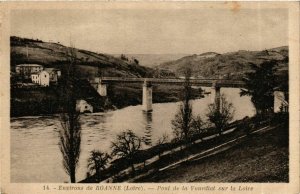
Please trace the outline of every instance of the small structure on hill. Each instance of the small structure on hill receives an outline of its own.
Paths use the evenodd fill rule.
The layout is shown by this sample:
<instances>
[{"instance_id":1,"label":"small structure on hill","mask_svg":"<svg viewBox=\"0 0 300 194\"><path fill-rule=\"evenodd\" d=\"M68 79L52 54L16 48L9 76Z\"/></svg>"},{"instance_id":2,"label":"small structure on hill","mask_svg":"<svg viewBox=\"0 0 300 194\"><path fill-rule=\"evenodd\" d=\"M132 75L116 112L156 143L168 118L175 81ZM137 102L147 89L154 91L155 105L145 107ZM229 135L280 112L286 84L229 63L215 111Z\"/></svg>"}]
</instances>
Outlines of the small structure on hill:
<instances>
[{"instance_id":1,"label":"small structure on hill","mask_svg":"<svg viewBox=\"0 0 300 194\"><path fill-rule=\"evenodd\" d=\"M15 71L15 75L20 77L23 79L31 79L32 83L37 84L41 86L49 86L51 82L51 84L57 84L61 76L61 72L59 69L53 68L45 68L41 65L37 64L18 64L20 65L16 65Z\"/></svg>"},{"instance_id":2,"label":"small structure on hill","mask_svg":"<svg viewBox=\"0 0 300 194\"><path fill-rule=\"evenodd\" d=\"M46 70L49 74L49 81L52 83L57 84L58 81L61 76L61 71L59 69L53 68L45 68L45 72Z\"/></svg>"},{"instance_id":3,"label":"small structure on hill","mask_svg":"<svg viewBox=\"0 0 300 194\"><path fill-rule=\"evenodd\" d=\"M32 71L32 73L30 73L30 75L32 83L39 84L37 85L44 86L49 86L51 82L51 84L57 84L59 79L61 76L61 72L59 69L53 68L45 68L45 69L40 71L36 70ZM39 69L41 69L40 67Z\"/></svg>"},{"instance_id":4,"label":"small structure on hill","mask_svg":"<svg viewBox=\"0 0 300 194\"><path fill-rule=\"evenodd\" d=\"M80 99L81 100L77 100L76 103L76 110L81 113L83 113L87 112L92 113L93 111L93 106L90 105L86 100Z\"/></svg>"},{"instance_id":5,"label":"small structure on hill","mask_svg":"<svg viewBox=\"0 0 300 194\"><path fill-rule=\"evenodd\" d=\"M274 111L275 113L282 112L289 112L289 108L288 110L289 105L286 99L285 98L284 92L280 91L275 91L274 94Z\"/></svg>"},{"instance_id":6,"label":"small structure on hill","mask_svg":"<svg viewBox=\"0 0 300 194\"><path fill-rule=\"evenodd\" d=\"M16 74L25 78L30 78L31 74L36 74L42 71L43 70L43 66L42 65L34 64L18 64L20 65L16 65L15 72L16 70Z\"/></svg>"},{"instance_id":7,"label":"small structure on hill","mask_svg":"<svg viewBox=\"0 0 300 194\"><path fill-rule=\"evenodd\" d=\"M42 71L37 74L31 74L31 79L33 83L43 86L45 86L45 87L50 85L50 76L48 72L46 71Z\"/></svg>"}]
</instances>

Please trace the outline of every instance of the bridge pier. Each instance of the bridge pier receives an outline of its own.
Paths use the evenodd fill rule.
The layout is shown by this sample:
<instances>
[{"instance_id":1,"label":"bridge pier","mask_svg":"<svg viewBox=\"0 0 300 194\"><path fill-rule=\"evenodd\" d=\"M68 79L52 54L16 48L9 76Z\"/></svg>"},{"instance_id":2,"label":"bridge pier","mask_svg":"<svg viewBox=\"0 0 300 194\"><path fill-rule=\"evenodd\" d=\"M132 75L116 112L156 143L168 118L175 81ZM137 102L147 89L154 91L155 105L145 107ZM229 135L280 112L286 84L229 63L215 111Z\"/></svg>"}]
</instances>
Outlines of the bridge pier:
<instances>
[{"instance_id":1,"label":"bridge pier","mask_svg":"<svg viewBox=\"0 0 300 194\"><path fill-rule=\"evenodd\" d=\"M149 82L145 80L143 86L143 92L142 107L143 111L147 111L148 112L152 111L152 86L151 82Z\"/></svg>"},{"instance_id":2,"label":"bridge pier","mask_svg":"<svg viewBox=\"0 0 300 194\"><path fill-rule=\"evenodd\" d=\"M282 111L284 112L288 112L288 105L285 98L284 92L280 91L274 91L274 113L277 113Z\"/></svg>"},{"instance_id":3,"label":"bridge pier","mask_svg":"<svg viewBox=\"0 0 300 194\"><path fill-rule=\"evenodd\" d=\"M220 91L221 87L217 86L216 82L215 84L214 82L211 89L211 103L215 104L217 110L220 111L220 99L221 95Z\"/></svg>"},{"instance_id":4,"label":"bridge pier","mask_svg":"<svg viewBox=\"0 0 300 194\"><path fill-rule=\"evenodd\" d=\"M102 83L101 80L100 80L97 86L97 91L100 95L101 96L107 96L107 84Z\"/></svg>"}]
</instances>

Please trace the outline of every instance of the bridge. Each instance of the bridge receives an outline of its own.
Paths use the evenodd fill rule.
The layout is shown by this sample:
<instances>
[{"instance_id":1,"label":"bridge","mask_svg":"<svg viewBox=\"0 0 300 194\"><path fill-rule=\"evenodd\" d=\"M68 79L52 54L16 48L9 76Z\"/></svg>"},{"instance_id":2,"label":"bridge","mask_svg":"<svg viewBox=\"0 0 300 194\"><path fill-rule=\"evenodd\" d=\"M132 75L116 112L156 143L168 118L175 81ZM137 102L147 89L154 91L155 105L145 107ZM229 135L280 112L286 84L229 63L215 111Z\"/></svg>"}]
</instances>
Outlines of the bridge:
<instances>
[{"instance_id":1,"label":"bridge","mask_svg":"<svg viewBox=\"0 0 300 194\"><path fill-rule=\"evenodd\" d=\"M175 78L143 78L121 77L97 77L91 81L90 79L90 84L94 87L101 96L107 96L107 85L111 83L141 83L143 86L143 103L142 103L144 111L152 111L152 85L159 84L182 85L185 83L185 79ZM211 93L211 100L213 104L214 102L219 109L220 106L220 89L225 87L236 88L245 88L245 83L240 80L218 79L190 79L189 81L191 86L195 86L210 87L212 88ZM279 109L280 103L278 105L278 99L276 99L279 91L276 91L276 96L274 92L274 111ZM281 99L283 94L280 94ZM275 106L275 102L277 103Z\"/></svg>"},{"instance_id":2,"label":"bridge","mask_svg":"<svg viewBox=\"0 0 300 194\"><path fill-rule=\"evenodd\" d=\"M148 82L152 84L166 84L179 85L183 85L185 81L184 79L174 78L129 78L123 77L125 78L119 77L104 77L100 78L97 78L90 83L98 83L101 81L102 84L117 83L141 83ZM198 86L209 87L213 85L214 84L218 85L220 87L242 88L245 86L244 82L240 80L219 79L190 79L190 84L194 86Z\"/></svg>"}]
</instances>

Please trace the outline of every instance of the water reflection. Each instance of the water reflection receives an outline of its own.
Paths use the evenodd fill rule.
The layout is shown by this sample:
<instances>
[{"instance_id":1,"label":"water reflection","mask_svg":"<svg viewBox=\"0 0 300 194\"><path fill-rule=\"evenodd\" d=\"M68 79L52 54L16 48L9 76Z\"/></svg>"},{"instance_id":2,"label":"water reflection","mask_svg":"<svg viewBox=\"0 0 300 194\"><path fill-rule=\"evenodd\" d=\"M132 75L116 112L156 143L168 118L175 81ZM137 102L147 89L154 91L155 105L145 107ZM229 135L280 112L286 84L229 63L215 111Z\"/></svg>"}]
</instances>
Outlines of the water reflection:
<instances>
[{"instance_id":1,"label":"water reflection","mask_svg":"<svg viewBox=\"0 0 300 194\"><path fill-rule=\"evenodd\" d=\"M145 145L150 146L152 145L152 121L153 117L152 116L152 112L142 111L143 117L143 122L145 126L145 132L143 138L143 142L144 140Z\"/></svg>"}]
</instances>

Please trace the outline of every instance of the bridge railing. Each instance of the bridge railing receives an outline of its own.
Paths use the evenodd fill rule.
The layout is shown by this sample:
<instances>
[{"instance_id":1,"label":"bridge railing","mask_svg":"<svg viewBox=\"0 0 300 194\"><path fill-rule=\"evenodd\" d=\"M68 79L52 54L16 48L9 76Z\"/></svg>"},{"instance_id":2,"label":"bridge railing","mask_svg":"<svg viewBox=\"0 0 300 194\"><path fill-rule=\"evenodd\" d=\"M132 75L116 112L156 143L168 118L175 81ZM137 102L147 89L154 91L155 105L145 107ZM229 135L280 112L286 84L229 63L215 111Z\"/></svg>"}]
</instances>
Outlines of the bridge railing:
<instances>
[{"instance_id":1,"label":"bridge railing","mask_svg":"<svg viewBox=\"0 0 300 194\"><path fill-rule=\"evenodd\" d=\"M185 79L179 78L143 78L123 77L100 77L102 78L97 78L93 81L90 82L93 83L99 83L99 81L104 82L102 83L119 82L138 83L142 83L145 81L153 83L166 83L181 84L185 82ZM215 79L194 79L194 78L189 80L192 85L196 85L211 86L212 84L216 84L222 87L242 87L244 86L244 82L240 80L235 80Z\"/></svg>"}]
</instances>

